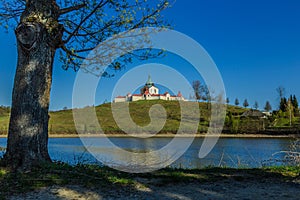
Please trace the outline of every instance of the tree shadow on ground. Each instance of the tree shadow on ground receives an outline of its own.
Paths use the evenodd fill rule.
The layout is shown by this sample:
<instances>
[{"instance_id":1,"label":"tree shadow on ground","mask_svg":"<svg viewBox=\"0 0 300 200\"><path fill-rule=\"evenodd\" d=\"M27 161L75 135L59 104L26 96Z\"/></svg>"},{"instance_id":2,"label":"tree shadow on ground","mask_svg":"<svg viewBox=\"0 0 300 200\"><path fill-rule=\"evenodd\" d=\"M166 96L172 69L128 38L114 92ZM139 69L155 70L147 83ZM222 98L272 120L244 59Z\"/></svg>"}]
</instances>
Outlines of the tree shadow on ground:
<instances>
[{"instance_id":1,"label":"tree shadow on ground","mask_svg":"<svg viewBox=\"0 0 300 200\"><path fill-rule=\"evenodd\" d=\"M230 199L234 198L251 199L263 198L284 199L298 199L300 193L299 168L257 169L238 169L216 168L193 170L171 169L165 169L150 173L142 174L133 174L125 173L114 170L108 168L91 165L84 165L72 166L62 163L54 163L39 167L27 173L11 173L6 171L2 168L0 174L0 199L57 199L61 200L78 199Z\"/></svg>"}]
</instances>

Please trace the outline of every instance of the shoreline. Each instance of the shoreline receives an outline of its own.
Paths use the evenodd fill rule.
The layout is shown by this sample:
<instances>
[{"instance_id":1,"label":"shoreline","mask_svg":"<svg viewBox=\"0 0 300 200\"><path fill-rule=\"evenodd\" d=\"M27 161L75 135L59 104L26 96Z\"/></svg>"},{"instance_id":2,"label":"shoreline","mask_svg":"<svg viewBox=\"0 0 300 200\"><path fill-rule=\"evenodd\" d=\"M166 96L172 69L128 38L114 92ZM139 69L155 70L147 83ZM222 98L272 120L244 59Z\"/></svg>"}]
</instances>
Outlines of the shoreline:
<instances>
[{"instance_id":1,"label":"shoreline","mask_svg":"<svg viewBox=\"0 0 300 200\"><path fill-rule=\"evenodd\" d=\"M141 138L172 138L176 135L174 134L162 134L150 136L148 135L140 135L142 134L137 135L117 134L104 134L106 135L100 134L80 134L82 135L74 134L52 134L48 136L50 137L48 138L102 138L106 137L113 138L128 138L132 137ZM189 134L181 134L183 135L178 135L175 137L180 138L189 138L193 137L198 138L212 137L229 138L292 138L299 137L299 135L292 134L286 135L277 135L257 134L225 134L217 135L195 134L197 135ZM0 135L0 138L7 138L7 135Z\"/></svg>"}]
</instances>

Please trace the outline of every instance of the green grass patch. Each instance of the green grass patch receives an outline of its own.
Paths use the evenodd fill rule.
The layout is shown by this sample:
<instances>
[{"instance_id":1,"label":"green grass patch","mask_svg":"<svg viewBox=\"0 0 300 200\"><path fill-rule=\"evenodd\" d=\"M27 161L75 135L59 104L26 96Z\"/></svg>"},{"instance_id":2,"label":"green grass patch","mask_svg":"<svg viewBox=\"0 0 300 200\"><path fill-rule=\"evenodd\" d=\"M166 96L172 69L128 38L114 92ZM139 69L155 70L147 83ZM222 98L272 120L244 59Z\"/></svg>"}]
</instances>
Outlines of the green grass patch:
<instances>
[{"instance_id":1,"label":"green grass patch","mask_svg":"<svg viewBox=\"0 0 300 200\"><path fill-rule=\"evenodd\" d=\"M300 176L300 167L292 166L277 166L275 167L269 167L263 168L267 171L271 172L278 173L287 177L295 177Z\"/></svg>"},{"instance_id":2,"label":"green grass patch","mask_svg":"<svg viewBox=\"0 0 300 200\"><path fill-rule=\"evenodd\" d=\"M159 134L170 133L176 134L181 122L181 115L180 104L182 103L188 106L195 102L187 102L169 101L157 100L145 101L130 102L129 105L130 117L132 118L133 122L140 126L146 126L150 124L149 110L152 106L158 104L164 108L166 112L167 118L163 128ZM254 119L241 118L241 116L247 109L237 106L227 105L227 115L224 128L224 133L256 133L262 130L262 127L275 129L282 127L289 127L289 119L285 117L274 116L268 120L263 121ZM97 117L96 121L90 116L85 117L86 124L79 127L80 133L92 134L98 132L97 128L94 124L99 122L103 131L108 134L122 134L124 133L118 126L112 114L111 103L107 103L95 107ZM77 133L74 122L72 110L62 110L62 111L49 112L50 117L49 124L49 134L75 134ZM201 133L207 132L209 125L211 113L210 108L211 106L204 102L198 103L200 112L199 117L200 119L198 128L198 132ZM0 107L0 134L7 134L9 119L9 109L4 107ZM293 128L300 127L300 117L293 117ZM193 125L188 124L183 129L187 132L192 129ZM184 116L188 119L194 115L193 113L189 113L190 116ZM82 109L95 109L90 107L89 107Z\"/></svg>"}]
</instances>

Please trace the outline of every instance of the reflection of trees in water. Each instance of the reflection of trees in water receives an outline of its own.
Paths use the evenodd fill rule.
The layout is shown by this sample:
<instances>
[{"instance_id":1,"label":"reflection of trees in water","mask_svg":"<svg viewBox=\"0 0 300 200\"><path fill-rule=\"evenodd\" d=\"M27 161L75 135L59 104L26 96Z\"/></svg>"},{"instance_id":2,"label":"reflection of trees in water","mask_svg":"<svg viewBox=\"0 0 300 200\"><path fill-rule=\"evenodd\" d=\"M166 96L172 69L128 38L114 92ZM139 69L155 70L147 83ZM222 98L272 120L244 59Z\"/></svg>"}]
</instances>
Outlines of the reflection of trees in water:
<instances>
[{"instance_id":1,"label":"reflection of trees in water","mask_svg":"<svg viewBox=\"0 0 300 200\"><path fill-rule=\"evenodd\" d=\"M294 166L300 166L300 140L299 138L295 138L297 139L292 140L289 146L288 150L284 151L275 152L270 159L263 162L263 165L275 165Z\"/></svg>"}]
</instances>

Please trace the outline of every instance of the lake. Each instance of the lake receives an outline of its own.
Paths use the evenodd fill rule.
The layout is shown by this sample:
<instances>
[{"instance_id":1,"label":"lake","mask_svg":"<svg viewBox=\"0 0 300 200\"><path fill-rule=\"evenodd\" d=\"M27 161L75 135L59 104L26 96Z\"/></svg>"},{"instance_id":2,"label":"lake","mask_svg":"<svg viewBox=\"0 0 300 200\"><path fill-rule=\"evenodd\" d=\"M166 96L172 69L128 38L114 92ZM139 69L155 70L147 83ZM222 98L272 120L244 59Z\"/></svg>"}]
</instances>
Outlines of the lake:
<instances>
[{"instance_id":1,"label":"lake","mask_svg":"<svg viewBox=\"0 0 300 200\"><path fill-rule=\"evenodd\" d=\"M216 145L206 157L202 159L198 158L199 150L204 138L196 138L182 156L176 161L171 164L172 167L191 168L200 168L208 166L248 167L260 167L266 162L263 162L271 158L273 154L280 151L289 150L289 146L292 140L287 138L220 138ZM66 162L71 164L84 163L99 163L86 149L79 138L49 138L49 152L52 159L54 160ZM170 142L171 138L149 138L145 139L137 138L118 138L108 138L115 145L130 152L147 152L161 149L163 147ZM106 145L103 138L87 138L88 143L97 141L96 146L99 152L113 155L115 151ZM6 147L6 138L0 138L0 147ZM268 161L267 164L271 164Z\"/></svg>"}]
</instances>

